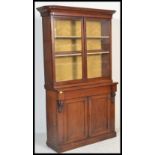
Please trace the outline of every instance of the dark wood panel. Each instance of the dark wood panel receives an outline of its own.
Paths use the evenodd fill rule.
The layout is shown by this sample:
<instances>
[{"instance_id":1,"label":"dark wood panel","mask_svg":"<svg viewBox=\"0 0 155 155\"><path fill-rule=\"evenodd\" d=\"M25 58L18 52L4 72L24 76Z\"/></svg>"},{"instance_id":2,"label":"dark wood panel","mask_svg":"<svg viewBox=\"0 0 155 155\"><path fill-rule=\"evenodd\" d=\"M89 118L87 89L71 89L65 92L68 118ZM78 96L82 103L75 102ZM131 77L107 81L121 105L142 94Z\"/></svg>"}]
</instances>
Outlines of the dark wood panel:
<instances>
[{"instance_id":1,"label":"dark wood panel","mask_svg":"<svg viewBox=\"0 0 155 155\"><path fill-rule=\"evenodd\" d=\"M109 113L110 117L109 128L111 131L115 131L115 103L110 102L110 109Z\"/></svg>"},{"instance_id":2,"label":"dark wood panel","mask_svg":"<svg viewBox=\"0 0 155 155\"><path fill-rule=\"evenodd\" d=\"M53 85L53 69L52 52L51 37L51 21L50 17L44 17L42 18L43 24L43 43L44 53L43 51L44 55L44 67L45 83L47 85Z\"/></svg>"},{"instance_id":3,"label":"dark wood panel","mask_svg":"<svg viewBox=\"0 0 155 155\"><path fill-rule=\"evenodd\" d=\"M102 134L108 132L108 127L109 119L108 115L109 111L108 100L107 94L106 96L101 95L103 96L95 96L89 97L89 134L90 136L94 136Z\"/></svg>"},{"instance_id":4,"label":"dark wood panel","mask_svg":"<svg viewBox=\"0 0 155 155\"><path fill-rule=\"evenodd\" d=\"M80 97L90 96L94 95L103 94L108 94L109 93L111 88L108 86L104 86L106 87L101 87L91 88L85 89L81 89L74 91L65 91L64 94L64 99L68 99Z\"/></svg>"},{"instance_id":5,"label":"dark wood panel","mask_svg":"<svg viewBox=\"0 0 155 155\"><path fill-rule=\"evenodd\" d=\"M95 78L92 80L81 83L73 83L69 85L58 85L54 87L54 89L59 90L57 91L62 90L71 90L80 89L89 88L103 86L112 86L112 87L118 84L117 82L113 83L112 81L107 79L108 80L104 80L101 78ZM50 90L50 85L48 88L47 86L47 90L49 88ZM52 86L51 89L53 89L53 88Z\"/></svg>"},{"instance_id":6,"label":"dark wood panel","mask_svg":"<svg viewBox=\"0 0 155 155\"><path fill-rule=\"evenodd\" d=\"M56 144L58 139L57 134L57 124L56 119L57 121L56 113L57 113L56 109L57 111L56 103L57 97L56 92L50 91L46 91L46 113L47 129L47 142L49 142L53 144L54 145Z\"/></svg>"},{"instance_id":7,"label":"dark wood panel","mask_svg":"<svg viewBox=\"0 0 155 155\"><path fill-rule=\"evenodd\" d=\"M87 134L87 107L86 99L84 98L77 98L79 99L68 100L64 102L64 107L65 105L64 112L64 117L65 137L65 141L68 142L80 140L86 138Z\"/></svg>"}]
</instances>

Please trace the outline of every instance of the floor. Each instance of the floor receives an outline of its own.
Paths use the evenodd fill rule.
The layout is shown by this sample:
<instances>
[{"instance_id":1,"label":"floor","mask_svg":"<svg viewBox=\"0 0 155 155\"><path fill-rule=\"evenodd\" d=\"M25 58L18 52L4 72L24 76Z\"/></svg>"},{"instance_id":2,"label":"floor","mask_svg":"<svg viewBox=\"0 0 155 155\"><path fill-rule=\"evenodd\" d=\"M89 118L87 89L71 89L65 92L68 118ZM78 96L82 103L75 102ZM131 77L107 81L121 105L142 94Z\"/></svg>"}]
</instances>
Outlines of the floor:
<instances>
[{"instance_id":1,"label":"floor","mask_svg":"<svg viewBox=\"0 0 155 155\"><path fill-rule=\"evenodd\" d=\"M73 149L69 151L63 152L64 153L120 153L120 135L118 131L117 133L117 137L112 138L107 140L102 141L92 144L77 148L78 149ZM35 153L56 153L55 151L50 148L46 145L46 134L36 134L35 137Z\"/></svg>"}]
</instances>

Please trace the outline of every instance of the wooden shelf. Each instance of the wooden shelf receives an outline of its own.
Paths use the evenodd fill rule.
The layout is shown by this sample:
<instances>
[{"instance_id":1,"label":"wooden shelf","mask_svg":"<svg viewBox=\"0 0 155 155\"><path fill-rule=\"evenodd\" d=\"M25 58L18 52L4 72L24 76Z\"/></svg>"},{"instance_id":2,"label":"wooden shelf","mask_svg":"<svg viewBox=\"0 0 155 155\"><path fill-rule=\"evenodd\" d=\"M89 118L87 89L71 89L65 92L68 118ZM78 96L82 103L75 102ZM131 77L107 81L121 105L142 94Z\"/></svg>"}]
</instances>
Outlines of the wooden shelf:
<instances>
[{"instance_id":1,"label":"wooden shelf","mask_svg":"<svg viewBox=\"0 0 155 155\"><path fill-rule=\"evenodd\" d=\"M108 50L99 49L96 49L92 50L87 50L87 53L96 52L111 52L107 49Z\"/></svg>"},{"instance_id":2,"label":"wooden shelf","mask_svg":"<svg viewBox=\"0 0 155 155\"><path fill-rule=\"evenodd\" d=\"M81 39L81 37L79 36L55 36L55 39Z\"/></svg>"},{"instance_id":3,"label":"wooden shelf","mask_svg":"<svg viewBox=\"0 0 155 155\"><path fill-rule=\"evenodd\" d=\"M62 57L75 56L79 56L83 54L80 52L65 52L67 53L63 52L59 52L61 53L57 53L56 52L55 57ZM94 52L87 52L88 55L92 55L103 54L108 54L111 52L107 51L98 51L100 52L96 51L92 51Z\"/></svg>"},{"instance_id":4,"label":"wooden shelf","mask_svg":"<svg viewBox=\"0 0 155 155\"><path fill-rule=\"evenodd\" d=\"M83 54L60 54L58 55L54 55L57 57L66 57L75 56L79 56Z\"/></svg>"},{"instance_id":5,"label":"wooden shelf","mask_svg":"<svg viewBox=\"0 0 155 155\"><path fill-rule=\"evenodd\" d=\"M77 36L55 36L55 39L80 39L83 37ZM89 39L103 39L110 38L110 36L89 36L85 38Z\"/></svg>"},{"instance_id":6,"label":"wooden shelf","mask_svg":"<svg viewBox=\"0 0 155 155\"><path fill-rule=\"evenodd\" d=\"M80 51L76 52L59 52L55 53L55 57L63 57L74 56L78 56L82 55L82 52L78 52Z\"/></svg>"},{"instance_id":7,"label":"wooden shelf","mask_svg":"<svg viewBox=\"0 0 155 155\"><path fill-rule=\"evenodd\" d=\"M87 52L88 55L92 55L101 54L107 54L111 52L108 51L104 51L100 52Z\"/></svg>"},{"instance_id":8,"label":"wooden shelf","mask_svg":"<svg viewBox=\"0 0 155 155\"><path fill-rule=\"evenodd\" d=\"M103 39L110 38L110 36L88 36L85 38L90 39Z\"/></svg>"}]
</instances>

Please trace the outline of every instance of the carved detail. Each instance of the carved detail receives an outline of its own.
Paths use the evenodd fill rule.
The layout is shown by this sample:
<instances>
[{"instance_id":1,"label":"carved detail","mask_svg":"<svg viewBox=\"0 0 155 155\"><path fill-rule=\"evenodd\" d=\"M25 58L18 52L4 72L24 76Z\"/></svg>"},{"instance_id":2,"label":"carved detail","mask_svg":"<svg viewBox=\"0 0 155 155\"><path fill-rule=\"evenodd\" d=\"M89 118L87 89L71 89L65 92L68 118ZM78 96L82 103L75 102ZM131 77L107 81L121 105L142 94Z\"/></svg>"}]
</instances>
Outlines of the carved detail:
<instances>
[{"instance_id":1,"label":"carved detail","mask_svg":"<svg viewBox=\"0 0 155 155\"><path fill-rule=\"evenodd\" d=\"M57 100L58 113L59 111L61 113L63 110L64 104L62 100Z\"/></svg>"},{"instance_id":2,"label":"carved detail","mask_svg":"<svg viewBox=\"0 0 155 155\"><path fill-rule=\"evenodd\" d=\"M116 94L117 93L113 92L111 94L111 102L114 103L115 103L115 98Z\"/></svg>"}]
</instances>

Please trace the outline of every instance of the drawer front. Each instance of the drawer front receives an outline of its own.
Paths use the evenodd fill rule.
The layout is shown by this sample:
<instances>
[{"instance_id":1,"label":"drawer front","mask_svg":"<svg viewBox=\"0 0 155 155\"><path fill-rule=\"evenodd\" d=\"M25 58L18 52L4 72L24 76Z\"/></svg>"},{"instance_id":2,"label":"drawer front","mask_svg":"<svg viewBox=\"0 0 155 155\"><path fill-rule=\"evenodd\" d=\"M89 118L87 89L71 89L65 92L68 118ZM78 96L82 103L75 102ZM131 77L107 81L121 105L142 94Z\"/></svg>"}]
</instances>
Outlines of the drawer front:
<instances>
[{"instance_id":1,"label":"drawer front","mask_svg":"<svg viewBox=\"0 0 155 155\"><path fill-rule=\"evenodd\" d=\"M64 94L64 98L65 100L79 97L92 96L94 95L107 94L111 92L111 87L109 86L103 86L105 87L101 86L103 87L97 87L84 89L80 89L69 91L65 91Z\"/></svg>"}]
</instances>

